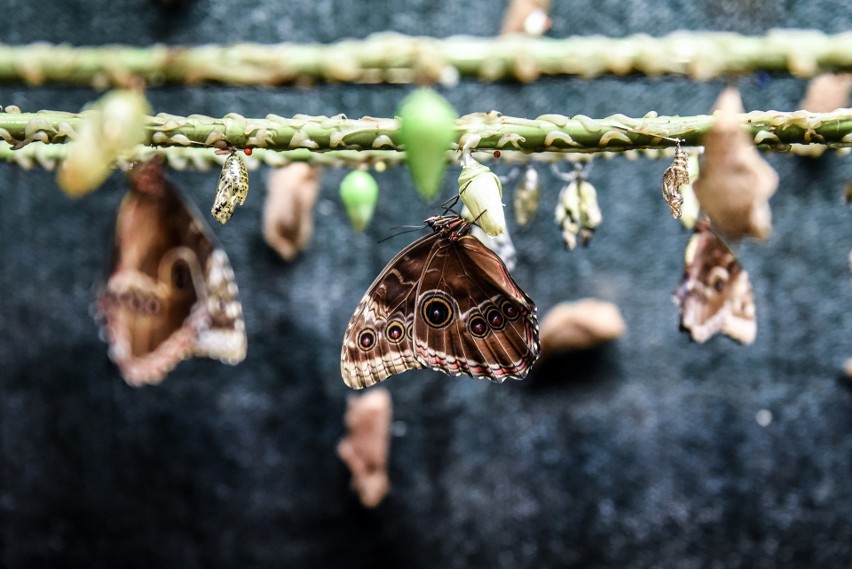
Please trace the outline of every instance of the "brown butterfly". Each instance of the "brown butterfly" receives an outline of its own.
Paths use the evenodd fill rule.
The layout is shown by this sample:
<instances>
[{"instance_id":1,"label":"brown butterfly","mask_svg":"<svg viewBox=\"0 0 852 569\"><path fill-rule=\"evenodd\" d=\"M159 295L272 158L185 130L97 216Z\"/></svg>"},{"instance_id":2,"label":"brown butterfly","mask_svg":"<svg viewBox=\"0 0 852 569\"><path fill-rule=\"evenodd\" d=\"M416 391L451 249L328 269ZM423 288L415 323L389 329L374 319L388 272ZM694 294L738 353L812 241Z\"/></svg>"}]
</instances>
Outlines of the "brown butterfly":
<instances>
[{"instance_id":1,"label":"brown butterfly","mask_svg":"<svg viewBox=\"0 0 852 569\"><path fill-rule=\"evenodd\" d=\"M680 309L682 329L689 331L693 340L702 344L719 331L737 341L746 344L752 343L756 336L756 315L751 284L747 272L743 269L730 248L712 229L705 218L698 222L686 248L684 276L673 298Z\"/></svg>"},{"instance_id":2,"label":"brown butterfly","mask_svg":"<svg viewBox=\"0 0 852 569\"><path fill-rule=\"evenodd\" d=\"M499 257L469 233L472 225L457 215L442 215L425 220L433 232L409 245L394 257L369 288L356 309L346 330L341 353L341 371L345 384L356 389L368 387L394 374L415 368L429 368L453 375L465 374L498 382L507 378L522 379L540 355L539 332L534 303L515 282Z\"/></svg>"},{"instance_id":3,"label":"brown butterfly","mask_svg":"<svg viewBox=\"0 0 852 569\"><path fill-rule=\"evenodd\" d=\"M95 306L103 321L110 354L129 385L158 384L180 361L193 356L208 356L234 365L244 359L247 346L244 323L233 272L226 253L215 245L210 229L199 214L164 177L162 160L155 158L133 167L129 175L130 189L122 201L117 214L114 249L107 282L101 287Z\"/></svg>"}]
</instances>

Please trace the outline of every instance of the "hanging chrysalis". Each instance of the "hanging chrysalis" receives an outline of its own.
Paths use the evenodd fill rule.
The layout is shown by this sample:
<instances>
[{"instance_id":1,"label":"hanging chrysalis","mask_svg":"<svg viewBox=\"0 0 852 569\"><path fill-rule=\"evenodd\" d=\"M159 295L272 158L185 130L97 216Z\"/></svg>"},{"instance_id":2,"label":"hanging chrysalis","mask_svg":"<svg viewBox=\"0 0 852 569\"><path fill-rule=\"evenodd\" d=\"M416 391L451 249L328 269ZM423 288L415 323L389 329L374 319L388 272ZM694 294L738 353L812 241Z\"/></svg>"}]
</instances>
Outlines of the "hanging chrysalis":
<instances>
[{"instance_id":1,"label":"hanging chrysalis","mask_svg":"<svg viewBox=\"0 0 852 569\"><path fill-rule=\"evenodd\" d=\"M572 250L576 247L579 237L582 244L587 245L602 220L602 215L597 200L596 188L584 179L579 165L575 171L567 174L554 170L557 176L568 182L566 186L560 192L555 210L555 219L561 228L566 249Z\"/></svg>"},{"instance_id":2,"label":"hanging chrysalis","mask_svg":"<svg viewBox=\"0 0 852 569\"><path fill-rule=\"evenodd\" d=\"M462 170L458 178L459 196L464 204L470 211L471 216L468 220L479 226L491 237L496 237L505 231L506 225L502 201L502 185L498 176L491 171L488 167L481 164L474 159L469 148L463 148L461 160Z\"/></svg>"},{"instance_id":3,"label":"hanging chrysalis","mask_svg":"<svg viewBox=\"0 0 852 569\"><path fill-rule=\"evenodd\" d=\"M142 92L134 89L123 89L112 91L104 95L82 114L84 119L79 123L74 140L69 144L67 155L57 173L57 180L61 189L70 196L79 197L93 190L103 183L112 171L114 161L132 150L145 139L145 116L151 112L150 106Z\"/></svg>"},{"instance_id":4,"label":"hanging chrysalis","mask_svg":"<svg viewBox=\"0 0 852 569\"><path fill-rule=\"evenodd\" d=\"M670 167L666 169L663 175L662 192L663 196L670 208L673 218L678 219L682 214L681 207L684 201L683 197L680 191L680 186L685 185L690 183L688 168L688 155L678 141L675 151L673 163Z\"/></svg>"},{"instance_id":5,"label":"hanging chrysalis","mask_svg":"<svg viewBox=\"0 0 852 569\"><path fill-rule=\"evenodd\" d=\"M687 163L687 169L690 182L680 187L680 193L683 199L683 203L681 209L682 214L680 218L681 224L687 229L691 230L695 227L700 215L700 205L694 191L693 186L699 176L700 171L698 156L694 154L689 156Z\"/></svg>"},{"instance_id":6,"label":"hanging chrysalis","mask_svg":"<svg viewBox=\"0 0 852 569\"><path fill-rule=\"evenodd\" d=\"M369 223L373 215L377 201L379 189L377 183L371 174L362 170L353 170L342 179L340 187L340 196L354 229L359 232L363 231Z\"/></svg>"},{"instance_id":7,"label":"hanging chrysalis","mask_svg":"<svg viewBox=\"0 0 852 569\"><path fill-rule=\"evenodd\" d=\"M805 96L797 108L816 113L827 113L846 106L852 89L852 73L823 73L810 80ZM794 154L816 158L822 155L829 148L822 144L791 144L790 151Z\"/></svg>"},{"instance_id":8,"label":"hanging chrysalis","mask_svg":"<svg viewBox=\"0 0 852 569\"><path fill-rule=\"evenodd\" d=\"M218 180L216 196L211 211L212 216L223 225L227 223L231 217L237 204L243 205L246 199L249 188L248 173L244 162L235 149L231 150L224 163Z\"/></svg>"},{"instance_id":9,"label":"hanging chrysalis","mask_svg":"<svg viewBox=\"0 0 852 569\"><path fill-rule=\"evenodd\" d=\"M320 170L304 162L294 162L284 167L273 170L268 176L267 193L263 214L263 235L266 242L286 261L292 261L308 244L312 236L314 224L313 220L315 204L319 193L320 181Z\"/></svg>"},{"instance_id":10,"label":"hanging chrysalis","mask_svg":"<svg viewBox=\"0 0 852 569\"><path fill-rule=\"evenodd\" d=\"M366 508L374 508L380 504L390 489L387 468L390 443L392 416L392 400L388 390L380 388L375 388L362 396L348 396L345 420L347 435L338 442L337 451L338 455L349 468L352 473L351 485Z\"/></svg>"},{"instance_id":11,"label":"hanging chrysalis","mask_svg":"<svg viewBox=\"0 0 852 569\"><path fill-rule=\"evenodd\" d=\"M403 101L397 113L400 121L399 138L406 150L406 161L418 192L424 200L431 201L438 195L447 165L446 155L456 138L454 125L457 115L452 106L440 95L433 90L424 88L414 92Z\"/></svg>"},{"instance_id":12,"label":"hanging chrysalis","mask_svg":"<svg viewBox=\"0 0 852 569\"><path fill-rule=\"evenodd\" d=\"M625 333L626 325L617 305L609 302L593 298L584 298L576 301L561 302L549 310L541 320L542 357L546 357L557 354L591 349L603 343L617 339Z\"/></svg>"},{"instance_id":13,"label":"hanging chrysalis","mask_svg":"<svg viewBox=\"0 0 852 569\"><path fill-rule=\"evenodd\" d=\"M717 100L713 114L715 124L702 136L704 151L701 162L701 176L692 186L703 211L711 220L715 229L730 239L737 240L746 237L767 239L772 231L770 199L777 189L779 178L778 174L757 150L752 134L745 130L740 123L744 108L737 88L727 87Z\"/></svg>"},{"instance_id":14,"label":"hanging chrysalis","mask_svg":"<svg viewBox=\"0 0 852 569\"><path fill-rule=\"evenodd\" d=\"M538 37L551 28L552 22L549 16L550 0L512 0L506 12L501 31L501 35L524 33Z\"/></svg>"},{"instance_id":15,"label":"hanging chrysalis","mask_svg":"<svg viewBox=\"0 0 852 569\"><path fill-rule=\"evenodd\" d=\"M517 223L522 226L528 224L534 217L537 211L541 195L539 177L537 170L531 165L528 165L524 171L514 193L514 212Z\"/></svg>"}]
</instances>

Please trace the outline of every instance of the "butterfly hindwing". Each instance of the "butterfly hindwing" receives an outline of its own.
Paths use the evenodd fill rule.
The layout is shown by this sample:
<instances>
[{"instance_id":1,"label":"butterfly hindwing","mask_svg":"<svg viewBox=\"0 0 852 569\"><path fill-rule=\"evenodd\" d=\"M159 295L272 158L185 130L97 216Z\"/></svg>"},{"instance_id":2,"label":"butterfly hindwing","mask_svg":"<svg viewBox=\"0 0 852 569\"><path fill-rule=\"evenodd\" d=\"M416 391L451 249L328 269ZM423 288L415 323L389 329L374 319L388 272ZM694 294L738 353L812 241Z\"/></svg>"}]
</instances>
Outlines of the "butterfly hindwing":
<instances>
[{"instance_id":1,"label":"butterfly hindwing","mask_svg":"<svg viewBox=\"0 0 852 569\"><path fill-rule=\"evenodd\" d=\"M433 255L421 278L414 314L414 354L428 367L454 375L464 374L500 382L507 378L523 378L539 354L538 329L533 302L516 284L497 255L481 244L474 236L464 236L457 240L443 239L439 245L441 252Z\"/></svg>"}]
</instances>

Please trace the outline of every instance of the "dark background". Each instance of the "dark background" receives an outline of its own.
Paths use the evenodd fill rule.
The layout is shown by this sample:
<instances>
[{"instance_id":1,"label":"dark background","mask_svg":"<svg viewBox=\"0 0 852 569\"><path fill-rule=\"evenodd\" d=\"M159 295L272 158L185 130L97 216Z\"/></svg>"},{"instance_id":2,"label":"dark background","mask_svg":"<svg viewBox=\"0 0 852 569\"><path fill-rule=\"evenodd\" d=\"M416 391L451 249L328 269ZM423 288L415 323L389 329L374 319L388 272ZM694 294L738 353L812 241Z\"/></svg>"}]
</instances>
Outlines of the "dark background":
<instances>
[{"instance_id":1,"label":"dark background","mask_svg":"<svg viewBox=\"0 0 852 569\"><path fill-rule=\"evenodd\" d=\"M848 158L830 154L816 160L775 153L766 157L781 176L772 202L775 231L766 243L742 242L735 250L752 277L759 321L757 341L746 348L720 337L700 347L679 332L671 295L680 277L687 233L672 220L658 190L665 161L598 160L589 179L597 187L605 221L589 249L566 253L551 214L561 183L543 169L543 202L532 230L513 232L520 262L514 276L544 312L560 301L592 296L618 303L629 331L613 345L541 367L524 381L499 385L427 371L406 373L384 383L394 397L396 423L390 459L391 493L376 511L364 510L348 487L349 475L335 453L349 390L339 376L339 352L343 331L363 291L410 235L376 244L397 225L416 223L437 209L419 202L403 167L376 175L383 191L374 221L365 234L353 234L336 194L343 168L324 171L315 238L299 260L287 265L265 246L259 229L267 171L254 170L250 199L227 226L214 228L229 254L239 282L249 337L248 358L235 368L204 359L182 363L158 388L127 387L107 357L89 312L93 287L104 271L114 214L126 186L120 173L82 200L67 199L48 172L0 164L0 565L7 567L660 567L848 567L852 562L852 393L839 370L852 353L849 279L850 213L839 197L852 172ZM338 2L326 1L1 1L3 41L16 44L42 40L77 44L329 41L386 30L436 36L498 33L505 3L483 0ZM852 22L849 1L554 1L552 35L666 33L682 28L762 33L776 26L848 31ZM707 113L724 80L699 84L680 78L559 78L526 85L465 83L442 91L460 113L494 110L530 118L550 112L591 116ZM147 92L155 112L291 116L296 113L391 116L411 86L327 85L314 89L156 88ZM747 109L795 110L807 86L804 80L778 77L737 79ZM99 93L85 88L3 86L0 101L24 109L78 110ZM218 171L172 173L202 211L210 208ZM450 196L458 170L450 168L443 195ZM762 428L755 415L765 408L774 420Z\"/></svg>"}]
</instances>

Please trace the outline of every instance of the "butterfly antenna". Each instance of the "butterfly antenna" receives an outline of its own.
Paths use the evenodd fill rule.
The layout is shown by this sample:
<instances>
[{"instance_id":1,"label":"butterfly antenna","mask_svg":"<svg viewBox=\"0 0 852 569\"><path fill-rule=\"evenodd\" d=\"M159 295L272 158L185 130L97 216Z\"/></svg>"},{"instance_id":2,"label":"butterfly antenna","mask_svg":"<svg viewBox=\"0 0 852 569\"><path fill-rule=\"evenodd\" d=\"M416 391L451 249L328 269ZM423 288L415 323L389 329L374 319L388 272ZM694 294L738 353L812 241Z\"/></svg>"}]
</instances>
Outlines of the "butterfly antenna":
<instances>
[{"instance_id":1,"label":"butterfly antenna","mask_svg":"<svg viewBox=\"0 0 852 569\"><path fill-rule=\"evenodd\" d=\"M471 223L477 225L478 225L478 221L487 211L488 210L483 210Z\"/></svg>"},{"instance_id":2,"label":"butterfly antenna","mask_svg":"<svg viewBox=\"0 0 852 569\"><path fill-rule=\"evenodd\" d=\"M425 223L420 225L408 225L391 228L392 230L399 229L399 231L377 241L377 244L379 244L389 240L400 235L412 232L421 230L426 227Z\"/></svg>"},{"instance_id":3,"label":"butterfly antenna","mask_svg":"<svg viewBox=\"0 0 852 569\"><path fill-rule=\"evenodd\" d=\"M450 212L456 213L454 209L453 209L457 204L460 198L458 193L441 204L441 208L444 210L443 214L445 215Z\"/></svg>"}]
</instances>

